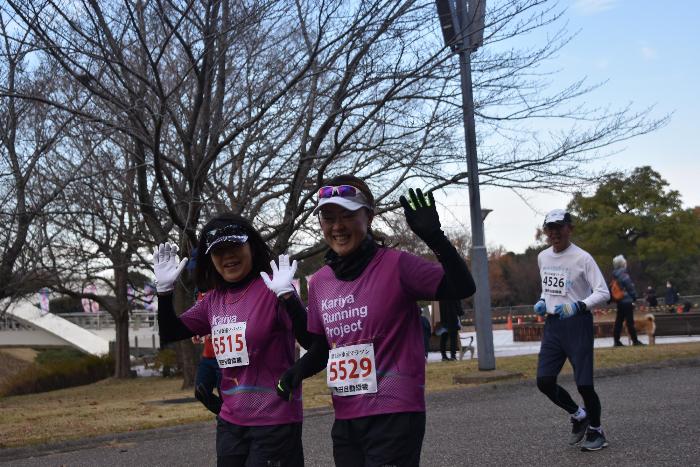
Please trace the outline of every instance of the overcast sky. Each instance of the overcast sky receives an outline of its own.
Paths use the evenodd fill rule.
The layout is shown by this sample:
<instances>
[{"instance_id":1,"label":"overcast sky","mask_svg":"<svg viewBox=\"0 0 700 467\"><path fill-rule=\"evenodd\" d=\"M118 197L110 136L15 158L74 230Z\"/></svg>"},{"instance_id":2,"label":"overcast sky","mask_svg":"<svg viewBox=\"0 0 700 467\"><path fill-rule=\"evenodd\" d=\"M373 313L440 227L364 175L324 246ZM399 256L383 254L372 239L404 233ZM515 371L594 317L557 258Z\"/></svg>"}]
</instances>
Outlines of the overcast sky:
<instances>
[{"instance_id":1,"label":"overcast sky","mask_svg":"<svg viewBox=\"0 0 700 467\"><path fill-rule=\"evenodd\" d=\"M656 132L628 141L616 148L622 151L596 165L627 171L642 165L649 165L670 183L671 188L680 191L685 207L700 205L700 153L698 141L700 134L700 78L700 2L695 0L571 0L560 3L568 8L566 15L569 31L580 31L572 42L557 56L554 66L563 70L555 77L561 86L585 76L591 82L607 81L606 85L587 97L586 103L592 106L622 107L631 102L637 110L656 104L653 115L659 117L673 112L671 123ZM515 194L506 190L486 187L481 192L482 207L494 209L485 221L485 236L488 247L502 246L511 251L521 252L534 243L535 230L549 209L566 207L571 195L551 193L527 193L527 203ZM447 224L468 226L468 194L465 188L462 193L452 193L444 201L442 217Z\"/></svg>"}]
</instances>

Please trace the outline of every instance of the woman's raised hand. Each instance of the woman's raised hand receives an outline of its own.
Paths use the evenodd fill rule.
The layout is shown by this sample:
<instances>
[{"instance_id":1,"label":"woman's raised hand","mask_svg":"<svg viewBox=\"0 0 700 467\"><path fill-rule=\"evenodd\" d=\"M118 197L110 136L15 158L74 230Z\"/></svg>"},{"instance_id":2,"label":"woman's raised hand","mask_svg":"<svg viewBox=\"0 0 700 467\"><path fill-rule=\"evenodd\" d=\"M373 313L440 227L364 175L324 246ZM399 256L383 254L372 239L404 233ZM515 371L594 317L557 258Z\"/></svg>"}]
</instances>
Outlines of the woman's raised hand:
<instances>
[{"instance_id":1,"label":"woman's raised hand","mask_svg":"<svg viewBox=\"0 0 700 467\"><path fill-rule=\"evenodd\" d=\"M290 264L288 255L279 255L279 267L273 259L270 263L272 271L272 278L264 271L260 273L263 280L268 288L279 297L287 293L291 293L295 290L292 284L297 268L297 261L295 260Z\"/></svg>"},{"instance_id":2,"label":"woman's raised hand","mask_svg":"<svg viewBox=\"0 0 700 467\"><path fill-rule=\"evenodd\" d=\"M154 270L156 281L156 289L158 293L165 293L173 290L175 282L186 265L188 258L183 258L180 262L177 255L178 249L177 245L168 243L158 245L154 250L153 257Z\"/></svg>"}]
</instances>

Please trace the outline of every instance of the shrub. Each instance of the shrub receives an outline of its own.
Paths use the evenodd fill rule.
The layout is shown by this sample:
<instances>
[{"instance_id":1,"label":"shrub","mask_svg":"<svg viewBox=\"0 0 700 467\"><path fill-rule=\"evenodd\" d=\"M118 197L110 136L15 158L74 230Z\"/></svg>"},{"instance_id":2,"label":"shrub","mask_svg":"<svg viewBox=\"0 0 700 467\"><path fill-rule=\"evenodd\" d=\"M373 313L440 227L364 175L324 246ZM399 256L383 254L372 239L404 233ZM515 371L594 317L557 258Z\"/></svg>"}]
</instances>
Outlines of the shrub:
<instances>
[{"instance_id":1,"label":"shrub","mask_svg":"<svg viewBox=\"0 0 700 467\"><path fill-rule=\"evenodd\" d=\"M176 351L171 348L165 348L158 351L152 363L148 367L157 371L160 371L164 377L171 376L180 372L181 370L178 365Z\"/></svg>"},{"instance_id":2,"label":"shrub","mask_svg":"<svg viewBox=\"0 0 700 467\"><path fill-rule=\"evenodd\" d=\"M18 395L43 392L87 384L109 377L114 373L114 359L110 356L99 357L90 355L84 355L79 357L67 359L49 358L43 363L35 362L24 370L9 378L0 389L0 396Z\"/></svg>"},{"instance_id":3,"label":"shrub","mask_svg":"<svg viewBox=\"0 0 700 467\"><path fill-rule=\"evenodd\" d=\"M53 348L41 349L34 360L35 363L42 365L48 365L59 362L81 358L88 355L87 354L75 348L69 347L60 347L58 348Z\"/></svg>"}]
</instances>

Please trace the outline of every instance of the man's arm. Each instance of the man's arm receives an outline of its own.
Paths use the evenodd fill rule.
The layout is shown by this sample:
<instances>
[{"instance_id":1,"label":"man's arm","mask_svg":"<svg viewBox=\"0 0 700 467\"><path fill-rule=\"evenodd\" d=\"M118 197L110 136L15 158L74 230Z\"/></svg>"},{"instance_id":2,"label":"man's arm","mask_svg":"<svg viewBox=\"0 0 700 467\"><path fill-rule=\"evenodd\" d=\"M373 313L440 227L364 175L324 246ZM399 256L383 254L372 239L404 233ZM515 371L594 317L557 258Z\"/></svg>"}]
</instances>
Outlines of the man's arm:
<instances>
[{"instance_id":1,"label":"man's arm","mask_svg":"<svg viewBox=\"0 0 700 467\"><path fill-rule=\"evenodd\" d=\"M589 254L586 259L584 268L587 281L593 292L587 297L582 300L588 310L590 310L609 301L610 295L609 290L604 277L594 259Z\"/></svg>"}]
</instances>

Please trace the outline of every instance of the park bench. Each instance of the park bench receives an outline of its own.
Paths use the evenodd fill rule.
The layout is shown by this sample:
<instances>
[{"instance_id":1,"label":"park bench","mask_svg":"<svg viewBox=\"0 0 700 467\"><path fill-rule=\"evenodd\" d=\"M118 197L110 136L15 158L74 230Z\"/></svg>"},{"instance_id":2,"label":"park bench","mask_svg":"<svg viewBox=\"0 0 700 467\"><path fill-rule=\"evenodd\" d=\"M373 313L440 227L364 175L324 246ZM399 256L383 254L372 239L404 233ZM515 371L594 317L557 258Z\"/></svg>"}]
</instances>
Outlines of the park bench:
<instances>
[{"instance_id":1,"label":"park bench","mask_svg":"<svg viewBox=\"0 0 700 467\"><path fill-rule=\"evenodd\" d=\"M700 312L676 313L659 313L637 314L635 321L635 327L638 333L649 337L649 343L653 345L655 336L681 336L700 335ZM540 341L545 323L529 322L521 324L513 324L514 341ZM594 321L594 337L612 337L614 321ZM623 335L627 334L627 326L623 324Z\"/></svg>"},{"instance_id":2,"label":"park bench","mask_svg":"<svg viewBox=\"0 0 700 467\"><path fill-rule=\"evenodd\" d=\"M700 312L690 312L686 313L655 313L650 315L654 317L654 323L653 336L650 328L647 332L650 336L650 342L652 342L652 338L656 336L681 336L700 335Z\"/></svg>"}]
</instances>

